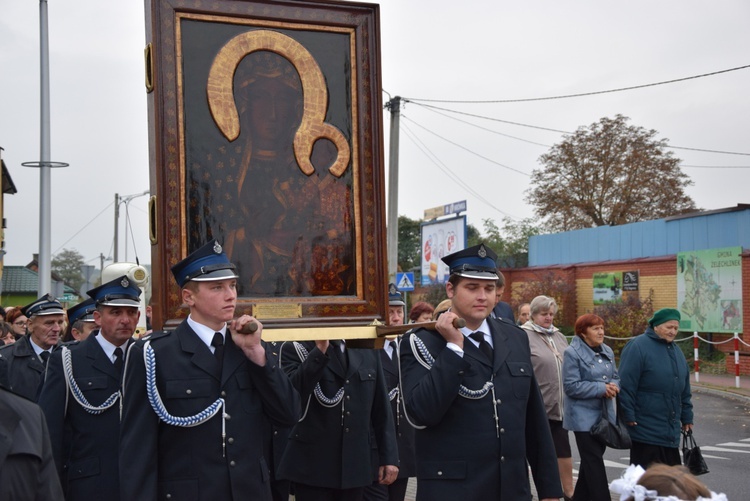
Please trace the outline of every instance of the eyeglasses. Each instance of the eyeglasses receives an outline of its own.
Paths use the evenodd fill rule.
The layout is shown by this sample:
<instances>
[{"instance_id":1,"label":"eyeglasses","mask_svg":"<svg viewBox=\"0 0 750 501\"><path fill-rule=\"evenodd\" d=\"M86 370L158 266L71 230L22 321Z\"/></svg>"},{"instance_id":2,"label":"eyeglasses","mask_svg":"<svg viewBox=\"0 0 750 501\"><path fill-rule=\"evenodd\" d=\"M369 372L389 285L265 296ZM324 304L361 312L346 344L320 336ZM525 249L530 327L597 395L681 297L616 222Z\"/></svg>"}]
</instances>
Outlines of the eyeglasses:
<instances>
[{"instance_id":1,"label":"eyeglasses","mask_svg":"<svg viewBox=\"0 0 750 501\"><path fill-rule=\"evenodd\" d=\"M12 324L22 326L26 326L28 322L26 321L16 321Z\"/></svg>"}]
</instances>

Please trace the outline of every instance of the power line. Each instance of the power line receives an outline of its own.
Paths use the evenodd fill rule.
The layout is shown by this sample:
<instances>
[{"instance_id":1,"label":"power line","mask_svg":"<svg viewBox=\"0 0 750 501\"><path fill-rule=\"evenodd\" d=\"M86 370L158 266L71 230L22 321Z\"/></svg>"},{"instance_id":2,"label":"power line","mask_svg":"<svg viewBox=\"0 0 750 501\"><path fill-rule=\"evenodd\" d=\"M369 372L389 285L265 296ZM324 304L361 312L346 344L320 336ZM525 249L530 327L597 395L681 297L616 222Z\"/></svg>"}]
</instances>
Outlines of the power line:
<instances>
[{"instance_id":1,"label":"power line","mask_svg":"<svg viewBox=\"0 0 750 501\"><path fill-rule=\"evenodd\" d=\"M53 252L54 255L59 251L68 243L87 228L87 227L103 213L113 205L113 202L111 202L95 216L79 230Z\"/></svg>"},{"instance_id":2,"label":"power line","mask_svg":"<svg viewBox=\"0 0 750 501\"><path fill-rule=\"evenodd\" d=\"M493 130L468 121L463 120L438 111L429 107L425 107L430 111L437 114L452 120L469 125L476 128L498 135L530 144L544 147L548 148L552 146L551 145L539 143Z\"/></svg>"},{"instance_id":3,"label":"power line","mask_svg":"<svg viewBox=\"0 0 750 501\"><path fill-rule=\"evenodd\" d=\"M570 132L562 130L555 129L538 126L516 122L504 120L487 116L469 113L447 108L438 107L433 105L429 105L417 102L413 102L408 100L404 100L418 106L440 110L461 115L469 116L486 120L509 124L524 127L564 134L570 134Z\"/></svg>"},{"instance_id":4,"label":"power line","mask_svg":"<svg viewBox=\"0 0 750 501\"><path fill-rule=\"evenodd\" d=\"M575 133L573 132L550 128L510 121L500 119L483 115L475 114L437 106L424 104L417 102L407 101L413 104L427 108L431 111L436 110L440 110L461 115L492 121L541 130L570 135ZM670 145L666 145L667 148L701 152L721 154L745 156L750 156L750 153L707 149L703 149Z\"/></svg>"},{"instance_id":5,"label":"power line","mask_svg":"<svg viewBox=\"0 0 750 501\"><path fill-rule=\"evenodd\" d=\"M626 91L669 84L695 79L736 71L748 68L750 68L750 64L742 66L708 73L687 77L652 83L606 90L556 96L517 99L495 100L444 100L413 98L407 98L411 101L431 102L464 104L486 104L509 103L527 102L573 98Z\"/></svg>"},{"instance_id":6,"label":"power line","mask_svg":"<svg viewBox=\"0 0 750 501\"><path fill-rule=\"evenodd\" d=\"M680 165L680 167L685 168L693 168L714 169L750 169L750 166L712 166L692 165Z\"/></svg>"},{"instance_id":7,"label":"power line","mask_svg":"<svg viewBox=\"0 0 750 501\"><path fill-rule=\"evenodd\" d=\"M750 153L737 152L723 151L718 150L702 149L685 147L670 145L668 145L667 148L695 151L711 153L724 154L746 156L750 156Z\"/></svg>"},{"instance_id":8,"label":"power line","mask_svg":"<svg viewBox=\"0 0 750 501\"><path fill-rule=\"evenodd\" d=\"M439 160L437 156L428 148L406 124L403 124L403 129L405 134L427 157L431 161L444 173L457 184L464 188L467 192L475 197L479 200L498 212L512 219L516 220L519 219L499 209L473 189Z\"/></svg>"},{"instance_id":9,"label":"power line","mask_svg":"<svg viewBox=\"0 0 750 501\"><path fill-rule=\"evenodd\" d=\"M402 114L401 117L413 123L427 132L437 137L446 142L464 150L484 160L499 166L510 170L528 177L530 177L529 174L522 171L495 161L476 152L466 147L448 139L421 125L413 120Z\"/></svg>"}]
</instances>

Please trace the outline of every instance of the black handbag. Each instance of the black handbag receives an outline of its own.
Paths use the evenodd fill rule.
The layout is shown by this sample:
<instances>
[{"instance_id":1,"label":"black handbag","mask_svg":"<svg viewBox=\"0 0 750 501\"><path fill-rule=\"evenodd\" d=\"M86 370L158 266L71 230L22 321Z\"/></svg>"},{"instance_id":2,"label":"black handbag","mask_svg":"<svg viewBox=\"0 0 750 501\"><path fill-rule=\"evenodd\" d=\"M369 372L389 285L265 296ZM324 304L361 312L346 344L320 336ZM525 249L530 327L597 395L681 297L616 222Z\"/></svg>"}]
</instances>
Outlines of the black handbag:
<instances>
[{"instance_id":1,"label":"black handbag","mask_svg":"<svg viewBox=\"0 0 750 501\"><path fill-rule=\"evenodd\" d=\"M617 449L630 449L632 443L628 432L627 425L622 421L619 406L619 399L616 399L617 403L617 415L616 424L612 424L608 418L607 402L603 402L603 406L600 420L592 426L590 432L593 438L610 448Z\"/></svg>"},{"instance_id":2,"label":"black handbag","mask_svg":"<svg viewBox=\"0 0 750 501\"><path fill-rule=\"evenodd\" d=\"M686 432L682 431L682 450L684 466L688 468L693 475L700 475L708 473L710 472L700 450L695 441L691 429Z\"/></svg>"}]
</instances>

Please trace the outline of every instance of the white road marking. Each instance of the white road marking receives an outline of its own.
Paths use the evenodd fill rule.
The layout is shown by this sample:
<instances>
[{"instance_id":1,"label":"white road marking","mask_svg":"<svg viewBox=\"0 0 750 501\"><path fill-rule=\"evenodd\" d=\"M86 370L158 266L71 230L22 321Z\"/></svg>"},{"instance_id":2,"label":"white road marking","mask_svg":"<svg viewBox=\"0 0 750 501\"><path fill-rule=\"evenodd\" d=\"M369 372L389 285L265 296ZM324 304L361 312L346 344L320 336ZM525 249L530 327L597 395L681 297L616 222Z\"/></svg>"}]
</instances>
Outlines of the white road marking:
<instances>
[{"instance_id":1,"label":"white road marking","mask_svg":"<svg viewBox=\"0 0 750 501\"><path fill-rule=\"evenodd\" d=\"M701 446L700 445L701 451L726 452L745 453L750 454L750 451L746 450L739 450L720 447L708 446Z\"/></svg>"}]
</instances>

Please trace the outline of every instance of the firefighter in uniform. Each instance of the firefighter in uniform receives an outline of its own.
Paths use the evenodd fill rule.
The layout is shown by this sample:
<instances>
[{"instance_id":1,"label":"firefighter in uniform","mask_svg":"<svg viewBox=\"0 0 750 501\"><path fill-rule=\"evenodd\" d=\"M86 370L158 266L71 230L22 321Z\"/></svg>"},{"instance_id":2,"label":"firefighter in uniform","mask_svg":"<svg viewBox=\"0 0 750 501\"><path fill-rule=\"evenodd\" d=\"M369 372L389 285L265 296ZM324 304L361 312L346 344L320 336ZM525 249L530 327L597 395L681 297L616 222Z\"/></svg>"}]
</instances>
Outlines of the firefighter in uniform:
<instances>
[{"instance_id":1,"label":"firefighter in uniform","mask_svg":"<svg viewBox=\"0 0 750 501\"><path fill-rule=\"evenodd\" d=\"M556 457L542 400L532 369L528 339L518 327L504 320L488 318L495 301L496 264L494 251L481 244L444 257L451 274L445 289L452 307L437 318L436 330L419 329L405 338L400 346L403 396L408 418L416 428L417 474L417 501L461 500L465 501L502 500L511 501L532 500L527 473L527 461L532 471L540 500L559 499L563 495L558 474ZM458 329L452 322L463 317L467 326Z\"/></svg>"},{"instance_id":2,"label":"firefighter in uniform","mask_svg":"<svg viewBox=\"0 0 750 501\"><path fill-rule=\"evenodd\" d=\"M47 363L52 352L58 347L65 321L65 313L60 302L48 293L32 303L21 308L22 313L28 318L28 334L12 344L0 348L0 382L14 392L36 402L40 387L44 380Z\"/></svg>"},{"instance_id":3,"label":"firefighter in uniform","mask_svg":"<svg viewBox=\"0 0 750 501\"><path fill-rule=\"evenodd\" d=\"M399 467L398 478L391 485L384 485L377 480L365 489L364 497L365 501L404 501L409 477L416 476L416 463L414 439L414 428L403 418L403 401L400 394L400 382L398 352L398 346L403 336L399 336L394 338L386 339L383 350L378 350L386 380L391 409L395 425L399 457ZM406 305L396 285L392 283L389 287L389 326L403 325Z\"/></svg>"},{"instance_id":4,"label":"firefighter in uniform","mask_svg":"<svg viewBox=\"0 0 750 501\"><path fill-rule=\"evenodd\" d=\"M299 399L289 380L274 361L261 341L262 325L247 314L234 319L237 296L236 267L230 262L217 241L213 240L192 253L171 269L181 291L182 300L189 307L190 315L172 332L153 333L148 341L136 344L129 355L125 374L120 454L121 499L155 500L159 499L209 501L238 499L271 500L270 473L264 454L265 435L268 429L267 419L281 426L294 424L299 416ZM252 334L240 334L252 322L257 322L258 329Z\"/></svg>"},{"instance_id":5,"label":"firefighter in uniform","mask_svg":"<svg viewBox=\"0 0 750 501\"><path fill-rule=\"evenodd\" d=\"M118 458L120 423L121 376L127 350L138 323L141 290L124 275L87 292L95 304L93 318L97 328L84 341L68 343L54 353L50 359L47 378L41 390L39 404L46 416L55 462L68 501L98 499L119 500L119 479Z\"/></svg>"}]
</instances>

